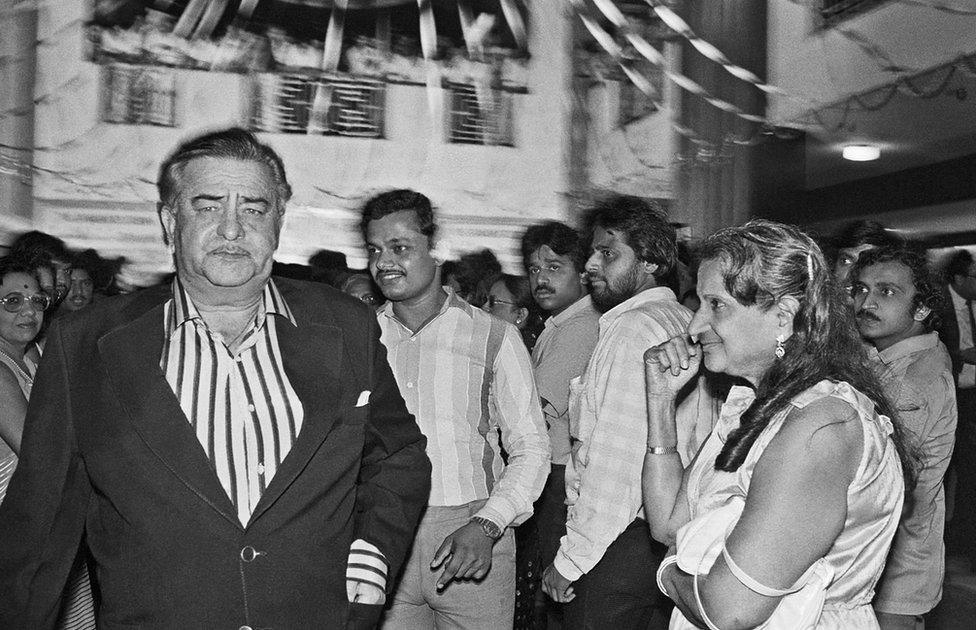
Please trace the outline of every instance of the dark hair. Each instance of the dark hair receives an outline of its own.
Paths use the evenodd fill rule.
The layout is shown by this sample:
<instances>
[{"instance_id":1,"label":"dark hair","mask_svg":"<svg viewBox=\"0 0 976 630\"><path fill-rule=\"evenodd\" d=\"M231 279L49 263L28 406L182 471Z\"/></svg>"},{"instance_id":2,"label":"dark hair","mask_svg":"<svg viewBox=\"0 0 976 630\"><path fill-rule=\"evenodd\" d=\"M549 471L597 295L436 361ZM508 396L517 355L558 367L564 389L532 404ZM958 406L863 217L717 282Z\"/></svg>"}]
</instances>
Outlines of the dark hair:
<instances>
[{"instance_id":1,"label":"dark hair","mask_svg":"<svg viewBox=\"0 0 976 630\"><path fill-rule=\"evenodd\" d=\"M442 264L441 275L442 279L447 280L449 273L454 277L460 287L459 292L472 306L481 307L487 298L488 292L494 277L502 273L501 265L494 253L486 248L481 250L464 254L446 271Z\"/></svg>"},{"instance_id":2,"label":"dark hair","mask_svg":"<svg viewBox=\"0 0 976 630\"><path fill-rule=\"evenodd\" d=\"M833 240L833 245L837 248L850 248L868 245L875 247L898 247L904 245L904 239L899 236L879 223L874 221L861 220L846 224L842 230Z\"/></svg>"},{"instance_id":3,"label":"dark hair","mask_svg":"<svg viewBox=\"0 0 976 630\"><path fill-rule=\"evenodd\" d=\"M10 254L0 258L0 283L8 274L15 273L24 273L34 277L35 268L27 258L19 254Z\"/></svg>"},{"instance_id":4,"label":"dark hair","mask_svg":"<svg viewBox=\"0 0 976 630\"><path fill-rule=\"evenodd\" d=\"M959 249L951 255L945 265L944 275L948 283L953 283L955 276L965 276L968 272L974 261L972 254L967 250L963 249Z\"/></svg>"},{"instance_id":5,"label":"dark hair","mask_svg":"<svg viewBox=\"0 0 976 630\"><path fill-rule=\"evenodd\" d=\"M421 193L408 189L397 189L375 195L364 203L361 212L360 228L364 239L366 235L369 222L402 211L412 211L416 214L420 228L420 232L431 240L436 232L436 225L430 199Z\"/></svg>"},{"instance_id":6,"label":"dark hair","mask_svg":"<svg viewBox=\"0 0 976 630\"><path fill-rule=\"evenodd\" d=\"M872 249L861 254L851 271L850 279L855 283L864 269L873 265L889 262L899 263L907 267L911 273L913 284L916 291L913 300L913 308L924 307L930 308L930 313L922 322L927 331L937 330L941 324L941 318L939 314L946 305L941 284L931 272L924 253L906 248L886 248Z\"/></svg>"},{"instance_id":7,"label":"dark hair","mask_svg":"<svg viewBox=\"0 0 976 630\"><path fill-rule=\"evenodd\" d=\"M10 255L21 260L25 264L32 266L52 266L53 261L69 262L71 255L63 240L52 235L39 231L30 231L19 236L10 246Z\"/></svg>"},{"instance_id":8,"label":"dark hair","mask_svg":"<svg viewBox=\"0 0 976 630\"><path fill-rule=\"evenodd\" d=\"M633 249L638 259L658 266L653 275L658 279L667 277L676 265L677 259L677 250L675 229L668 222L666 210L660 202L645 200L635 196L613 195L600 201L587 212L586 222L587 242L591 244L594 230L598 227L620 231L626 235L627 245Z\"/></svg>"},{"instance_id":9,"label":"dark hair","mask_svg":"<svg viewBox=\"0 0 976 630\"><path fill-rule=\"evenodd\" d=\"M835 288L833 278L820 249L812 239L796 227L765 220L753 220L740 227L725 228L704 239L699 249L701 261L716 260L721 262L725 289L742 305L767 310L789 295L800 304L793 320L793 333L784 343L785 354L757 382L755 400L741 418L740 426L731 432L716 461L716 469L733 472L741 466L758 436L778 413L787 408L794 397L823 380L844 381L874 401L877 412L890 417L895 428L893 436L907 480L914 480L915 463L896 413L868 359L854 324L852 311Z\"/></svg>"},{"instance_id":10,"label":"dark hair","mask_svg":"<svg viewBox=\"0 0 976 630\"><path fill-rule=\"evenodd\" d=\"M241 128L234 127L213 132L192 138L182 143L162 163L159 170L157 185L160 199L164 205L175 208L178 192L179 180L187 163L194 159L207 157L232 159L257 162L267 166L275 182L279 203L283 206L291 197L291 188L287 180L283 163L277 153L269 146L260 142L253 133Z\"/></svg>"},{"instance_id":11,"label":"dark hair","mask_svg":"<svg viewBox=\"0 0 976 630\"><path fill-rule=\"evenodd\" d=\"M541 311L533 298L528 278L524 276L501 273L485 280L485 291L486 295L490 292L491 286L498 282L502 282L507 290L512 295L517 307L526 309L528 313L524 328L520 331L527 346L531 350L544 325L544 318Z\"/></svg>"},{"instance_id":12,"label":"dark hair","mask_svg":"<svg viewBox=\"0 0 976 630\"><path fill-rule=\"evenodd\" d=\"M556 255L567 256L572 260L576 271L581 274L584 270L587 258L587 248L578 231L561 222L555 221L549 221L528 227L521 239L521 249L524 267L528 268L529 259L534 252L543 246L548 246Z\"/></svg>"}]
</instances>

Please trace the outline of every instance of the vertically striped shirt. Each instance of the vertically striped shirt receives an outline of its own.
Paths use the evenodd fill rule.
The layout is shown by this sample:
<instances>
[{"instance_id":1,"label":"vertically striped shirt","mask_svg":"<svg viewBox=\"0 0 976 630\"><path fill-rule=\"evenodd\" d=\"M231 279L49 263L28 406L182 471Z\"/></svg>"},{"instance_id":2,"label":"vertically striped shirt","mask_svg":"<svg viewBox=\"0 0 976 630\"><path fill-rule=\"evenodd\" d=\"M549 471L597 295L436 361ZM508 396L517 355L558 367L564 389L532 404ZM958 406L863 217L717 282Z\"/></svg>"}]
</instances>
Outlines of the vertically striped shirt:
<instances>
[{"instance_id":1,"label":"vertically striped shirt","mask_svg":"<svg viewBox=\"0 0 976 630\"><path fill-rule=\"evenodd\" d=\"M173 281L173 298L165 304L164 318L165 334L160 366L227 494L236 508L241 525L246 525L262 494L297 437L303 421L303 408L284 371L276 330L278 324L296 326L295 319L272 281L268 281L255 316L236 353L232 353L220 336L209 329L179 281Z\"/></svg>"},{"instance_id":2,"label":"vertically striped shirt","mask_svg":"<svg viewBox=\"0 0 976 630\"><path fill-rule=\"evenodd\" d=\"M286 375L277 337L277 325L298 326L294 316L272 280L266 285L255 317L236 353L232 353L222 339L209 329L179 281L173 282L173 297L164 305L164 343L160 366L204 450L211 461L220 483L235 506L241 524L246 525L261 496L300 433L304 416L303 406ZM372 584L385 591L388 566L385 557L375 545L357 538L351 545L347 565L346 580Z\"/></svg>"},{"instance_id":3,"label":"vertically striped shirt","mask_svg":"<svg viewBox=\"0 0 976 630\"><path fill-rule=\"evenodd\" d=\"M395 318L391 303L378 313L382 341L388 350L388 358L405 403L427 439L427 452L432 464L432 487L429 505L456 506L487 498L487 502L477 515L493 521L502 528L530 517L534 500L539 496L549 471L549 443L528 353L516 328L499 320L493 325L491 316L473 307L449 291L439 314L414 333ZM507 466L501 456L502 445L508 455Z\"/></svg>"}]
</instances>

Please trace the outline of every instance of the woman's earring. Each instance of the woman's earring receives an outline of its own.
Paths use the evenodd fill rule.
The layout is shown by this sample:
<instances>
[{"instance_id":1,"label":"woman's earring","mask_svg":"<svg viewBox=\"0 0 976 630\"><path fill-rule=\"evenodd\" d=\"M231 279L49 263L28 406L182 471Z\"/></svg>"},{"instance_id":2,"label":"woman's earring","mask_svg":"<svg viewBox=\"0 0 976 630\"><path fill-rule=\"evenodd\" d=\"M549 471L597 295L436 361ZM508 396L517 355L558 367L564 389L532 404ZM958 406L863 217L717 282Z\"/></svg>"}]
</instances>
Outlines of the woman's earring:
<instances>
[{"instance_id":1,"label":"woman's earring","mask_svg":"<svg viewBox=\"0 0 976 630\"><path fill-rule=\"evenodd\" d=\"M784 343L787 337L783 334L781 334L776 337L777 344L774 353L777 358L781 359L785 356L785 352Z\"/></svg>"}]
</instances>

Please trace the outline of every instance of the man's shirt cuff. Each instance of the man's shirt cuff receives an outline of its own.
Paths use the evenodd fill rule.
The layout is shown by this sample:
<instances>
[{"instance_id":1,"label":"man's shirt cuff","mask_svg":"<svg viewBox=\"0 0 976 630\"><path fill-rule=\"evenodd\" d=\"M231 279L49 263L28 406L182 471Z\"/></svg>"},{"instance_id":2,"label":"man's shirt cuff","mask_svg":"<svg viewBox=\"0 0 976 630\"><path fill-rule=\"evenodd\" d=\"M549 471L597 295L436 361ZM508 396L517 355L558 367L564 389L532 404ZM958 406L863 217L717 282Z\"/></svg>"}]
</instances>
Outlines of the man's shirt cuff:
<instances>
[{"instance_id":1,"label":"man's shirt cuff","mask_svg":"<svg viewBox=\"0 0 976 630\"><path fill-rule=\"evenodd\" d=\"M553 561L554 568L566 579L572 582L577 581L584 573L576 563L572 561L561 547L557 553Z\"/></svg>"},{"instance_id":2,"label":"man's shirt cuff","mask_svg":"<svg viewBox=\"0 0 976 630\"><path fill-rule=\"evenodd\" d=\"M351 544L346 574L347 580L369 583L374 585L385 592L387 583L388 563L385 557L377 547L361 539L357 539Z\"/></svg>"}]
</instances>

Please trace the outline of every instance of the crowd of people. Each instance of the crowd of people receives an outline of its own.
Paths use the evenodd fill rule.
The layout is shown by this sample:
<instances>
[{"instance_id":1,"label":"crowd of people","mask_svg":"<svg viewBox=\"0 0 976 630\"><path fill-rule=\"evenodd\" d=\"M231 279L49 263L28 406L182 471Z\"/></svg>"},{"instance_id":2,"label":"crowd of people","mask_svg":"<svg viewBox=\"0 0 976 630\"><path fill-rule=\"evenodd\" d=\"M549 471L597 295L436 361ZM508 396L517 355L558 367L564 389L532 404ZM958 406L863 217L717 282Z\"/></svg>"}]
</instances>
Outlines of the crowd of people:
<instances>
[{"instance_id":1,"label":"crowd of people","mask_svg":"<svg viewBox=\"0 0 976 630\"><path fill-rule=\"evenodd\" d=\"M942 595L947 544L976 563L975 351L973 347L976 264L967 250L955 251L937 276L922 247L874 223L856 223L834 240L817 240L795 227L760 219L720 230L691 247L679 245L664 208L653 201L613 194L591 204L578 227L548 220L527 228L520 241L524 274L508 274L488 249L446 261L431 199L409 188L378 193L363 204L360 222L369 268L349 271L340 255L323 251L306 267L273 263L290 189L280 157L248 131L230 128L191 139L175 148L159 169L160 214L177 273L158 286L112 297L112 265L39 232L23 236L0 261L0 628L508 628L535 629L660 628L921 628Z\"/></svg>"}]
</instances>

